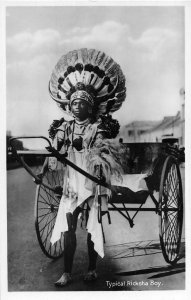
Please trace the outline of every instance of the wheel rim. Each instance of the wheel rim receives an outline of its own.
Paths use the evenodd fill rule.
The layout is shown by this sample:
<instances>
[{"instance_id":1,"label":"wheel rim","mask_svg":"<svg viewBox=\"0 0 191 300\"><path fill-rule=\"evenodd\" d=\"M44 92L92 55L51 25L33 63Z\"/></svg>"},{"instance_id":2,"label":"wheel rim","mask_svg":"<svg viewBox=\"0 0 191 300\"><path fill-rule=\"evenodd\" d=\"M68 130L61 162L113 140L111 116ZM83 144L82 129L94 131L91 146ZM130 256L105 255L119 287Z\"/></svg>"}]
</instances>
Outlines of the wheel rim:
<instances>
[{"instance_id":1,"label":"wheel rim","mask_svg":"<svg viewBox=\"0 0 191 300\"><path fill-rule=\"evenodd\" d=\"M61 237L53 246L50 241L55 223L59 205L61 197L61 195L55 193L51 190L46 187L42 184L37 187L36 195L35 216L35 224L37 236L40 246L45 255L50 258L58 258L63 255L64 245L64 236L62 232ZM59 163L59 166L54 170L47 171L43 179L43 183L49 185L54 188L55 186L63 187L64 176L64 172L63 165Z\"/></svg>"},{"instance_id":2,"label":"wheel rim","mask_svg":"<svg viewBox=\"0 0 191 300\"><path fill-rule=\"evenodd\" d=\"M160 224L160 238L161 246L165 260L169 263L173 264L178 260L181 240L182 227L183 213L183 200L181 178L179 168L174 158L172 157L168 157L164 165L163 172L162 172L160 189L159 200Z\"/></svg>"}]
</instances>

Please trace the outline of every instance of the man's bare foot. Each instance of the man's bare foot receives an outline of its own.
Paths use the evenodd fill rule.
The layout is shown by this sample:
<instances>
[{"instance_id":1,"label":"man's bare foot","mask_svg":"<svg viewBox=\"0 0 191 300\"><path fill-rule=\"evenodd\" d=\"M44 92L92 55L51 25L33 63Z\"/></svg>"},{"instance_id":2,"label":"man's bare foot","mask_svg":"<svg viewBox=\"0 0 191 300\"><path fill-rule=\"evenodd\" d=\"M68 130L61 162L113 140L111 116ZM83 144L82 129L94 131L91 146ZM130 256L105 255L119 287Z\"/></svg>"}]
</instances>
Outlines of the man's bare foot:
<instances>
[{"instance_id":1,"label":"man's bare foot","mask_svg":"<svg viewBox=\"0 0 191 300\"><path fill-rule=\"evenodd\" d=\"M92 270L88 271L88 272L84 277L84 281L89 282L91 282L97 280L98 276L95 270Z\"/></svg>"},{"instance_id":2,"label":"man's bare foot","mask_svg":"<svg viewBox=\"0 0 191 300\"><path fill-rule=\"evenodd\" d=\"M72 280L71 275L70 273L63 273L63 275L61 276L59 280L54 283L56 286L61 287L68 285L70 283L71 283Z\"/></svg>"}]
</instances>

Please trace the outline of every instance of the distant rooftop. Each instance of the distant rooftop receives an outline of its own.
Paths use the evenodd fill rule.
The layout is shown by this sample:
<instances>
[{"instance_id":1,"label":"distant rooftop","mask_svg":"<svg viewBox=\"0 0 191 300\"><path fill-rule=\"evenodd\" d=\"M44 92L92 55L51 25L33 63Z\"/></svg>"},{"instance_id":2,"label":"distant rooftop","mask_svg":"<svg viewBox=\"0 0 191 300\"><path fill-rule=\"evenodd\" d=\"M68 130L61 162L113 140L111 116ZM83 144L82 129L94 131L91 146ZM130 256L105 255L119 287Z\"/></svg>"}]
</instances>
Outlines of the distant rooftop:
<instances>
[{"instance_id":1,"label":"distant rooftop","mask_svg":"<svg viewBox=\"0 0 191 300\"><path fill-rule=\"evenodd\" d=\"M148 130L158 125L161 121L136 121L132 122L124 126L125 129L131 129L129 130L137 129Z\"/></svg>"},{"instance_id":2,"label":"distant rooftop","mask_svg":"<svg viewBox=\"0 0 191 300\"><path fill-rule=\"evenodd\" d=\"M165 116L162 120L158 121L134 121L130 123L129 123L121 128L121 133L122 133L127 130L137 130L146 131L150 132L158 130L162 130L179 124L181 120L180 112L178 110L178 113L174 116Z\"/></svg>"},{"instance_id":3,"label":"distant rooftop","mask_svg":"<svg viewBox=\"0 0 191 300\"><path fill-rule=\"evenodd\" d=\"M177 115L173 116L165 116L162 121L161 121L157 124L151 128L150 127L149 132L158 130L168 128L179 124L180 123L181 115L180 117L180 112L178 111Z\"/></svg>"}]
</instances>

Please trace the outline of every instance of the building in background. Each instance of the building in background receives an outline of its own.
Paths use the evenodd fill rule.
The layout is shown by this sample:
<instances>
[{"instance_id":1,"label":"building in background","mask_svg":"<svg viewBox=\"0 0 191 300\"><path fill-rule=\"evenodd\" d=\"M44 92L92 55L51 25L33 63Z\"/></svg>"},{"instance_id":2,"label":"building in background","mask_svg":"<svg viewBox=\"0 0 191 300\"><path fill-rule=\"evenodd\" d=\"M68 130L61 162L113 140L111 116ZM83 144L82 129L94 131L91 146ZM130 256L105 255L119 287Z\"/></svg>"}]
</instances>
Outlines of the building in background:
<instances>
[{"instance_id":1,"label":"building in background","mask_svg":"<svg viewBox=\"0 0 191 300\"><path fill-rule=\"evenodd\" d=\"M135 121L123 126L120 132L119 138L124 140L123 142L131 143L146 142L161 142L162 139L170 137L177 138L180 146L185 146L185 91L183 87L180 91L180 109L175 116L165 116L162 120L158 121Z\"/></svg>"},{"instance_id":2,"label":"building in background","mask_svg":"<svg viewBox=\"0 0 191 300\"><path fill-rule=\"evenodd\" d=\"M120 135L119 135L123 140L123 142L130 142L128 143L135 142L141 142L142 140L142 136L152 128L160 122L156 121L134 121L122 127L120 131ZM143 141L144 143L144 140Z\"/></svg>"},{"instance_id":3,"label":"building in background","mask_svg":"<svg viewBox=\"0 0 191 300\"><path fill-rule=\"evenodd\" d=\"M182 140L181 121L181 115L179 111L175 116L165 116L157 125L150 129L146 132L140 137L140 142L161 142L163 138L172 137L176 138L179 140L179 144L182 144Z\"/></svg>"},{"instance_id":4,"label":"building in background","mask_svg":"<svg viewBox=\"0 0 191 300\"><path fill-rule=\"evenodd\" d=\"M183 88L180 89L181 105L181 123L180 121L181 131L182 141L181 145L185 146L185 89Z\"/></svg>"}]
</instances>

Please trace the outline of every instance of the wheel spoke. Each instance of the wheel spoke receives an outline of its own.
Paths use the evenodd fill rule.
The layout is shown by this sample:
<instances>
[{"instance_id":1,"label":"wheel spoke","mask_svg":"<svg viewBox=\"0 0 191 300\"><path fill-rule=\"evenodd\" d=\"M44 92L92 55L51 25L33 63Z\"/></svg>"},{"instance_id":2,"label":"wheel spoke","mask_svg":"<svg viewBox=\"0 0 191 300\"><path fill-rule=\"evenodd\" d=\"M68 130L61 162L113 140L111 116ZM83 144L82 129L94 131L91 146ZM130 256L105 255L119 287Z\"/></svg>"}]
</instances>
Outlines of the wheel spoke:
<instances>
[{"instance_id":1,"label":"wheel spoke","mask_svg":"<svg viewBox=\"0 0 191 300\"><path fill-rule=\"evenodd\" d=\"M37 201L40 203L43 203L45 206L45 204L49 206L52 204L49 202L47 202L47 201L44 196L45 195L39 194L39 196L41 200ZM44 201L45 202L42 201L43 199ZM49 199L48 198L48 200L49 200Z\"/></svg>"},{"instance_id":2,"label":"wheel spoke","mask_svg":"<svg viewBox=\"0 0 191 300\"><path fill-rule=\"evenodd\" d=\"M179 170L174 158L172 157L168 157L165 162L164 165L161 178L159 197L160 207L161 211L160 218L161 240L161 244L164 257L166 261L172 263L178 259L180 245L182 225L182 198L181 179ZM170 210L175 209L177 210Z\"/></svg>"},{"instance_id":3,"label":"wheel spoke","mask_svg":"<svg viewBox=\"0 0 191 300\"><path fill-rule=\"evenodd\" d=\"M44 232L49 220L50 216L50 214L47 218L46 222L44 227L40 229L39 227L39 232L41 236L41 240L42 239ZM39 226L39 223L38 224Z\"/></svg>"},{"instance_id":4,"label":"wheel spoke","mask_svg":"<svg viewBox=\"0 0 191 300\"><path fill-rule=\"evenodd\" d=\"M51 225L51 221L48 226L47 233L46 237L43 243L44 245L44 242L46 247L46 243L49 237L52 232L53 226L54 228L54 222L51 226L50 223ZM49 229L50 226L50 231Z\"/></svg>"},{"instance_id":5,"label":"wheel spoke","mask_svg":"<svg viewBox=\"0 0 191 300\"><path fill-rule=\"evenodd\" d=\"M46 196L50 203L51 203L51 196L50 191L48 194L47 188L45 188L42 184L41 187L42 191L43 190L46 195Z\"/></svg>"},{"instance_id":6,"label":"wheel spoke","mask_svg":"<svg viewBox=\"0 0 191 300\"><path fill-rule=\"evenodd\" d=\"M56 216L53 217L52 220L51 220L48 222L50 215L49 215L46 223L44 227L40 229L40 233L41 232L43 231L43 233L46 227L47 227L50 222L56 218Z\"/></svg>"},{"instance_id":7,"label":"wheel spoke","mask_svg":"<svg viewBox=\"0 0 191 300\"><path fill-rule=\"evenodd\" d=\"M177 187L179 187L179 182L177 182L176 185L173 190L171 190L172 195L169 195L169 199L168 206L172 204L171 203L174 201L177 205L177 201L176 201L178 197L177 193L178 191Z\"/></svg>"},{"instance_id":8,"label":"wheel spoke","mask_svg":"<svg viewBox=\"0 0 191 300\"><path fill-rule=\"evenodd\" d=\"M41 215L38 216L38 218L41 218L42 216L42 219L40 219L39 224L45 219L47 215L51 215L51 211L48 212L48 213Z\"/></svg>"},{"instance_id":9,"label":"wheel spoke","mask_svg":"<svg viewBox=\"0 0 191 300\"><path fill-rule=\"evenodd\" d=\"M50 200L50 204L52 199L53 200L58 204L59 204L59 202L56 198L56 196L52 196L49 189L49 193L47 190L47 188L46 190L43 186L42 188L46 193Z\"/></svg>"},{"instance_id":10,"label":"wheel spoke","mask_svg":"<svg viewBox=\"0 0 191 300\"><path fill-rule=\"evenodd\" d=\"M168 195L169 199L168 204L169 207L170 205L171 207L172 203L176 205L178 204L177 202L178 194L177 196L178 191L177 187L179 187L179 181L177 177L177 171L175 165L174 166L173 164L174 168L171 168L171 173L169 173L167 178L166 181L165 186L168 186L168 189L164 189L164 193ZM172 170L174 170L174 173L172 173Z\"/></svg>"},{"instance_id":11,"label":"wheel spoke","mask_svg":"<svg viewBox=\"0 0 191 300\"><path fill-rule=\"evenodd\" d=\"M48 227L46 229L46 236L43 242L43 244L45 247L46 249L47 243L47 233L49 229L50 224L51 222L47 225Z\"/></svg>"},{"instance_id":12,"label":"wheel spoke","mask_svg":"<svg viewBox=\"0 0 191 300\"><path fill-rule=\"evenodd\" d=\"M56 219L61 197L48 188L41 184L38 188L37 198L36 213L36 224L37 236L41 247L43 251L47 256L51 258L55 258L61 256L63 252L63 241L64 235L62 234L60 238L57 242L52 245L50 241L51 237L54 227ZM64 179L64 172L63 164L59 163L56 170L51 170L47 171L43 178L43 183L48 185L54 188L57 186L63 187Z\"/></svg>"},{"instance_id":13,"label":"wheel spoke","mask_svg":"<svg viewBox=\"0 0 191 300\"><path fill-rule=\"evenodd\" d=\"M39 207L38 210L49 210L51 208L47 207ZM45 202L39 201L40 203L44 203Z\"/></svg>"},{"instance_id":14,"label":"wheel spoke","mask_svg":"<svg viewBox=\"0 0 191 300\"><path fill-rule=\"evenodd\" d=\"M163 233L166 238L167 235L167 240L173 237L173 234L170 233L175 233L176 229L176 226L173 225L177 225L177 215L174 215L173 218L172 217L169 221L168 219L168 224L167 228L165 225L164 231Z\"/></svg>"},{"instance_id":15,"label":"wheel spoke","mask_svg":"<svg viewBox=\"0 0 191 300\"><path fill-rule=\"evenodd\" d=\"M168 225L167 230L169 226L172 226L173 223L175 218L177 218L177 214L174 214L174 216L171 219L170 218L168 218L168 221L169 221L169 219L170 219L169 225ZM169 217L169 216L168 216ZM165 220L164 221L165 221Z\"/></svg>"}]
</instances>

